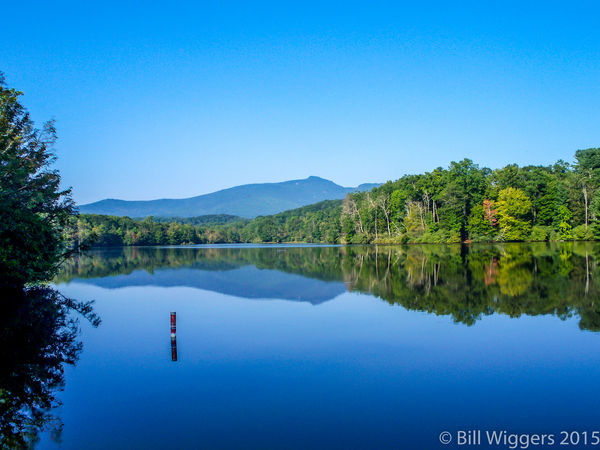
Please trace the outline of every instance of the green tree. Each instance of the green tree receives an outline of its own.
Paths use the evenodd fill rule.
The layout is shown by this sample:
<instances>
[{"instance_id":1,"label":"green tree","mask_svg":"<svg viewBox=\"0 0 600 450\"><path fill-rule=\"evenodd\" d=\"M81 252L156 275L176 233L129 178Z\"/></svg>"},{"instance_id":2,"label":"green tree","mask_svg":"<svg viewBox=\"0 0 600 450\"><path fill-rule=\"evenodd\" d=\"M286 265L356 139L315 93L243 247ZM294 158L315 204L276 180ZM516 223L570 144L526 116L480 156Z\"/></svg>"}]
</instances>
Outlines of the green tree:
<instances>
[{"instance_id":1,"label":"green tree","mask_svg":"<svg viewBox=\"0 0 600 450\"><path fill-rule=\"evenodd\" d=\"M470 215L473 206L482 202L488 185L487 177L489 176L490 170L485 168L481 169L469 159L465 159L459 162L451 162L447 175L448 178L447 185L441 195L444 200L445 205L442 209L447 217L442 217L442 225L447 221L449 228L460 232L463 238L467 238L467 220Z\"/></svg>"},{"instance_id":2,"label":"green tree","mask_svg":"<svg viewBox=\"0 0 600 450\"><path fill-rule=\"evenodd\" d=\"M572 228L571 221L573 215L571 211L564 205L560 205L558 208L558 212L557 216L559 225L558 224L561 239L572 239L572 235L571 232Z\"/></svg>"},{"instance_id":3,"label":"green tree","mask_svg":"<svg viewBox=\"0 0 600 450\"><path fill-rule=\"evenodd\" d=\"M501 236L506 240L511 241L524 239L529 235L531 227L531 222L529 216L532 206L531 201L523 191L520 189L509 187L500 191L496 205Z\"/></svg>"},{"instance_id":4,"label":"green tree","mask_svg":"<svg viewBox=\"0 0 600 450\"><path fill-rule=\"evenodd\" d=\"M594 196L600 181L600 148L591 148L583 150L578 150L575 154L576 161L575 170L575 180L576 186L580 189L584 204L584 223L587 228L589 223L590 211L590 204L591 200Z\"/></svg>"},{"instance_id":5,"label":"green tree","mask_svg":"<svg viewBox=\"0 0 600 450\"><path fill-rule=\"evenodd\" d=\"M495 208L495 202L488 200L484 200L483 204L474 205L468 220L468 229L470 238L492 237L497 231L497 211Z\"/></svg>"},{"instance_id":6,"label":"green tree","mask_svg":"<svg viewBox=\"0 0 600 450\"><path fill-rule=\"evenodd\" d=\"M276 240L277 233L276 226L275 222L272 217L268 216L270 217L263 218L259 224L259 229L258 234L261 241L266 242L272 242Z\"/></svg>"},{"instance_id":7,"label":"green tree","mask_svg":"<svg viewBox=\"0 0 600 450\"><path fill-rule=\"evenodd\" d=\"M425 209L422 203L418 202L409 202L406 207L407 211L406 215L404 219L404 225L407 231L408 232L417 235L424 233L427 227L425 219Z\"/></svg>"},{"instance_id":8,"label":"green tree","mask_svg":"<svg viewBox=\"0 0 600 450\"><path fill-rule=\"evenodd\" d=\"M5 281L14 284L31 283L49 279L56 269L59 260L64 251L63 233L74 211L74 205L69 190L60 190L60 175L52 166L55 157L51 150L56 139L55 129L52 122L46 123L41 130L36 128L27 111L20 102L21 92L6 86L4 78L0 73L0 270Z\"/></svg>"}]
</instances>

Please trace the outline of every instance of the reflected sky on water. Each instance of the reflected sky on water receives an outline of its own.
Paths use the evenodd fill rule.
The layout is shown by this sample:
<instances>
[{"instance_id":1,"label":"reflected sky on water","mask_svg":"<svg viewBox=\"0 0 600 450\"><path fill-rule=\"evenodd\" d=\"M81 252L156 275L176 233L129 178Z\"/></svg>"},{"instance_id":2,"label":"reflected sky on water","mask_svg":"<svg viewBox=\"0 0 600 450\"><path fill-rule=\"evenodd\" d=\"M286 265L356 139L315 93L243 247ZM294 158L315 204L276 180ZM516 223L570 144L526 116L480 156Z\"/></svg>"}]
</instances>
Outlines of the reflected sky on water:
<instances>
[{"instance_id":1,"label":"reflected sky on water","mask_svg":"<svg viewBox=\"0 0 600 450\"><path fill-rule=\"evenodd\" d=\"M440 431L475 428L557 433L563 429L589 430L598 425L600 402L593 392L600 372L598 282L599 245L584 243L567 244L512 244L489 246L323 247L127 248L96 251L67 262L55 285L67 297L96 300L95 311L103 320L98 329L82 322L80 338L84 347L76 366L66 368L64 391L60 392L63 448L123 448L377 448L381 447L436 448ZM169 312L177 311L177 362L172 361ZM52 449L55 445L46 435L39 447Z\"/></svg>"}]
</instances>

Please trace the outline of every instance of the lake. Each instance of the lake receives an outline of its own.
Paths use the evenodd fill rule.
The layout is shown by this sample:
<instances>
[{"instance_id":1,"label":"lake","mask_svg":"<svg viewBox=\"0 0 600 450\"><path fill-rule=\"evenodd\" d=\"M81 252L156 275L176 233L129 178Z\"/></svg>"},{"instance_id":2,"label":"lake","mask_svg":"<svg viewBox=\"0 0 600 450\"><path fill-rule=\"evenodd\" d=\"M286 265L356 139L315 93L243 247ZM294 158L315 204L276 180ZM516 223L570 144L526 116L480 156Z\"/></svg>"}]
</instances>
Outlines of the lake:
<instances>
[{"instance_id":1,"label":"lake","mask_svg":"<svg viewBox=\"0 0 600 450\"><path fill-rule=\"evenodd\" d=\"M80 331L74 339L84 345L75 365L66 365L63 388L54 390L62 405L53 411L54 420L63 424L62 433L41 433L40 448L87 448L457 448L458 430L505 430L509 433L554 434L559 441L563 430L591 433L600 429L600 396L596 393L600 374L600 245L591 243L373 246L210 246L159 248L114 248L94 251L67 261L54 287L70 299L95 300L94 309L103 322L97 327L79 317ZM442 431L450 431L453 441L444 447L438 439ZM172 338L169 313L176 312L176 330Z\"/></svg>"}]
</instances>

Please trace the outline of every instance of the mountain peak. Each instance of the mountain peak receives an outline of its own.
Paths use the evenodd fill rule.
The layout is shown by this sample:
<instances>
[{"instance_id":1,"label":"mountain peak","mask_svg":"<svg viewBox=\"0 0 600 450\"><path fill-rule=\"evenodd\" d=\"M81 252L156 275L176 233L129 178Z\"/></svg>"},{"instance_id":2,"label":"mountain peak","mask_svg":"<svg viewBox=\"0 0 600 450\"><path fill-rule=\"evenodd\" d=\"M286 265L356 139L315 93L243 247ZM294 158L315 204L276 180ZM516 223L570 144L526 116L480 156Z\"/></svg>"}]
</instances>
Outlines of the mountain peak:
<instances>
[{"instance_id":1,"label":"mountain peak","mask_svg":"<svg viewBox=\"0 0 600 450\"><path fill-rule=\"evenodd\" d=\"M343 198L349 193L363 188L348 188L338 185L332 181L314 175L302 180L294 180L277 183L250 184L233 187L212 193L184 199L164 199L145 201L131 201L108 199L80 206L80 211L84 213L127 216L136 218L149 216L162 217L191 217L216 214L225 214L251 218L261 215L268 215L304 206L326 200L334 200Z\"/></svg>"}]
</instances>

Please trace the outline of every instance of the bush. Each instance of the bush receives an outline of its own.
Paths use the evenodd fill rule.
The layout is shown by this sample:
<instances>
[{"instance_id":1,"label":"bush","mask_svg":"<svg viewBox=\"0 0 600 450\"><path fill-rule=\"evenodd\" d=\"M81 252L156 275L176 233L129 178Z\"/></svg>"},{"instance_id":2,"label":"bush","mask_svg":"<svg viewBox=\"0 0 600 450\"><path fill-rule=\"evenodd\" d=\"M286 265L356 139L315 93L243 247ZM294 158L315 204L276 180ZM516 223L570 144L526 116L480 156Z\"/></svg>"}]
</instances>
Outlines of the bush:
<instances>
[{"instance_id":1,"label":"bush","mask_svg":"<svg viewBox=\"0 0 600 450\"><path fill-rule=\"evenodd\" d=\"M594 241L595 240L600 240L600 222L596 221L593 221L590 226L590 227L592 231Z\"/></svg>"},{"instance_id":2,"label":"bush","mask_svg":"<svg viewBox=\"0 0 600 450\"><path fill-rule=\"evenodd\" d=\"M558 231L554 230L553 230L549 233L548 240L551 241L561 241L562 239L561 235Z\"/></svg>"},{"instance_id":3,"label":"bush","mask_svg":"<svg viewBox=\"0 0 600 450\"><path fill-rule=\"evenodd\" d=\"M591 228L584 225L579 225L572 229L571 233L574 240L593 240L594 238L593 232Z\"/></svg>"},{"instance_id":4,"label":"bush","mask_svg":"<svg viewBox=\"0 0 600 450\"><path fill-rule=\"evenodd\" d=\"M396 244L403 243L402 239L402 235L388 236L386 235L382 237L381 236L377 239L372 241L371 243L376 244L386 245L391 244Z\"/></svg>"},{"instance_id":5,"label":"bush","mask_svg":"<svg viewBox=\"0 0 600 450\"><path fill-rule=\"evenodd\" d=\"M351 239L350 243L353 244L366 244L370 241L368 241L368 237L366 234L360 233L356 233Z\"/></svg>"},{"instance_id":6,"label":"bush","mask_svg":"<svg viewBox=\"0 0 600 450\"><path fill-rule=\"evenodd\" d=\"M496 237L483 234L470 234L469 238L471 242L482 243L488 243L496 241Z\"/></svg>"},{"instance_id":7,"label":"bush","mask_svg":"<svg viewBox=\"0 0 600 450\"><path fill-rule=\"evenodd\" d=\"M412 241L422 243L460 243L461 241L459 232L454 230L440 230L432 232L428 230L427 232L420 236L414 238Z\"/></svg>"},{"instance_id":8,"label":"bush","mask_svg":"<svg viewBox=\"0 0 600 450\"><path fill-rule=\"evenodd\" d=\"M549 237L552 232L552 228L545 226L539 226L537 225L532 227L531 233L529 239L532 241L547 241Z\"/></svg>"},{"instance_id":9,"label":"bush","mask_svg":"<svg viewBox=\"0 0 600 450\"><path fill-rule=\"evenodd\" d=\"M429 231L420 236L414 238L415 241L421 243L446 243L446 237L444 231L440 229L440 231L431 232Z\"/></svg>"},{"instance_id":10,"label":"bush","mask_svg":"<svg viewBox=\"0 0 600 450\"><path fill-rule=\"evenodd\" d=\"M446 242L449 243L460 243L461 241L460 231L452 230L448 232L448 238Z\"/></svg>"}]
</instances>

